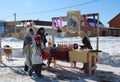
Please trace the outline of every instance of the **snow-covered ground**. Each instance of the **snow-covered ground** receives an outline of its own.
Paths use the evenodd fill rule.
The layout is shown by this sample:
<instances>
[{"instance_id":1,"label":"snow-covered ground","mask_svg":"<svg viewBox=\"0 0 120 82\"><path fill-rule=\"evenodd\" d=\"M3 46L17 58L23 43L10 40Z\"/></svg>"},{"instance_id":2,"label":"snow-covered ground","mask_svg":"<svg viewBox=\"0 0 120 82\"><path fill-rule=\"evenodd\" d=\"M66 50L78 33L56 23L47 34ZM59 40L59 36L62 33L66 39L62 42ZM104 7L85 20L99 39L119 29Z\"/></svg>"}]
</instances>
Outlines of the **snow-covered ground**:
<instances>
[{"instance_id":1,"label":"snow-covered ground","mask_svg":"<svg viewBox=\"0 0 120 82\"><path fill-rule=\"evenodd\" d=\"M33 76L35 77L29 77L28 73L23 71L25 58L22 54L22 51L23 41L12 37L7 37L9 38L4 37L3 39L2 37L2 47L7 44L8 45L10 45L13 49L13 56L12 60L6 60L4 53L5 52L2 52L3 56L2 55L3 61L3 62L0 66L0 82L120 82L120 37L99 37L99 50L103 51L102 52L98 54L99 62L98 60L96 74L92 75L83 74L85 73L78 68L82 67L82 63L77 63L77 68L72 68L70 67L70 63L62 61L57 61L57 67L49 68L51 69L42 70L43 78L38 78L34 73ZM59 37L55 37L55 43L65 43L63 44L70 43L77 43L82 45L81 38L77 37L65 38ZM93 38L90 38L93 48L96 49L96 37L91 37ZM51 37L52 36L47 36L48 41ZM44 62L46 62L45 60Z\"/></svg>"}]
</instances>

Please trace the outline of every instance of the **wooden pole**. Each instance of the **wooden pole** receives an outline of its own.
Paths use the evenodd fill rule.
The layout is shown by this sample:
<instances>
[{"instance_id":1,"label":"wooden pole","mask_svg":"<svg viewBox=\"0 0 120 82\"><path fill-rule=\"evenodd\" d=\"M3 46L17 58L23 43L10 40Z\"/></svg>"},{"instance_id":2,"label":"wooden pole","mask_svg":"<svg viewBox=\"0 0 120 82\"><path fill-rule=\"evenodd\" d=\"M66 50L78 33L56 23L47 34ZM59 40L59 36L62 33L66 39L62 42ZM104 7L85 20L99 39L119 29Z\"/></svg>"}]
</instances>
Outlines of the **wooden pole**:
<instances>
[{"instance_id":1,"label":"wooden pole","mask_svg":"<svg viewBox=\"0 0 120 82\"><path fill-rule=\"evenodd\" d=\"M52 44L54 44L54 27L52 27Z\"/></svg>"},{"instance_id":2,"label":"wooden pole","mask_svg":"<svg viewBox=\"0 0 120 82\"><path fill-rule=\"evenodd\" d=\"M0 34L0 63L2 63L2 53L1 42L1 32Z\"/></svg>"},{"instance_id":3,"label":"wooden pole","mask_svg":"<svg viewBox=\"0 0 120 82\"><path fill-rule=\"evenodd\" d=\"M98 52L99 48L99 15L98 13L97 20L97 44L96 49Z\"/></svg>"},{"instance_id":4,"label":"wooden pole","mask_svg":"<svg viewBox=\"0 0 120 82\"><path fill-rule=\"evenodd\" d=\"M16 13L14 13L14 18L15 26L14 24L15 28L14 26L15 30L15 38L16 36Z\"/></svg>"}]
</instances>

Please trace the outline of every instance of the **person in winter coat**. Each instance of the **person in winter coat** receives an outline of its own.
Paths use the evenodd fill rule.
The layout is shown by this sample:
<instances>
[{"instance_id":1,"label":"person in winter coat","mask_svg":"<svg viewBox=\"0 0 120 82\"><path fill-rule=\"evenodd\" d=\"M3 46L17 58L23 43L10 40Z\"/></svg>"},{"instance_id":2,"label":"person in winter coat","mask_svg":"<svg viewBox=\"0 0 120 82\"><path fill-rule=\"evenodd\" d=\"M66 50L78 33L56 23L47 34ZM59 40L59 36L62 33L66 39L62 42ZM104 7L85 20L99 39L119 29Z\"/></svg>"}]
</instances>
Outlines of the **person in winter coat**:
<instances>
[{"instance_id":1,"label":"person in winter coat","mask_svg":"<svg viewBox=\"0 0 120 82\"><path fill-rule=\"evenodd\" d=\"M82 41L83 45L78 45L82 48L80 49L93 49L91 45L89 37L87 36L85 32L81 31L77 33L79 34L78 35L82 38ZM84 63L83 66L84 67L80 69L84 70L86 66L87 64L88 66L88 63ZM72 66L76 67L76 62L73 61L71 65Z\"/></svg>"},{"instance_id":2,"label":"person in winter coat","mask_svg":"<svg viewBox=\"0 0 120 82\"><path fill-rule=\"evenodd\" d=\"M46 30L42 27L38 29L37 34L39 34L40 35L44 45L45 47L47 42L45 31Z\"/></svg>"},{"instance_id":3,"label":"person in winter coat","mask_svg":"<svg viewBox=\"0 0 120 82\"><path fill-rule=\"evenodd\" d=\"M91 45L89 37L87 36L85 32L81 31L80 32L79 34L82 39L82 41L83 45L79 47L81 47L81 49L93 49ZM86 68L84 67L89 63L84 63L83 66L83 68L81 68L82 70Z\"/></svg>"},{"instance_id":4,"label":"person in winter coat","mask_svg":"<svg viewBox=\"0 0 120 82\"><path fill-rule=\"evenodd\" d=\"M33 41L33 39L32 39L35 33L33 28L27 28L26 31L26 33L24 37L23 50L23 54L24 54L26 58L24 70L27 71L28 71L28 68L29 70L32 66L31 58L32 54L32 46L31 48Z\"/></svg>"},{"instance_id":5,"label":"person in winter coat","mask_svg":"<svg viewBox=\"0 0 120 82\"><path fill-rule=\"evenodd\" d=\"M35 41L34 41L32 49L33 49L32 58L32 67L29 71L29 74L31 77L34 70L35 72L37 75L37 76L42 77L41 72L43 60L42 55L42 49L44 49L44 45L42 41L41 40L41 36L40 35L36 35L35 37Z\"/></svg>"},{"instance_id":6,"label":"person in winter coat","mask_svg":"<svg viewBox=\"0 0 120 82\"><path fill-rule=\"evenodd\" d=\"M83 46L79 46L84 49L86 48L87 49L93 49L91 45L89 37L87 36L85 32L81 31L80 32L80 36L82 39Z\"/></svg>"}]
</instances>

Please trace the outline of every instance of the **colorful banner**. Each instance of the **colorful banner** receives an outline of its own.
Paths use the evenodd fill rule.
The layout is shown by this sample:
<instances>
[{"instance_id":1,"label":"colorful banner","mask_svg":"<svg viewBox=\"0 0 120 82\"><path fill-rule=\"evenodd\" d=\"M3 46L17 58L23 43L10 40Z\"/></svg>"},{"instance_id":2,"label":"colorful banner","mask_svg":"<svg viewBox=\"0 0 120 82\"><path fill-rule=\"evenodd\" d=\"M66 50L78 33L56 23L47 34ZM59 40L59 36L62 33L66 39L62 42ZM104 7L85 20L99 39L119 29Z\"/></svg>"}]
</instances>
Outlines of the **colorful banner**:
<instances>
[{"instance_id":1,"label":"colorful banner","mask_svg":"<svg viewBox=\"0 0 120 82\"><path fill-rule=\"evenodd\" d=\"M85 15L83 15L84 19L84 22L87 27L89 24L87 19Z\"/></svg>"},{"instance_id":2,"label":"colorful banner","mask_svg":"<svg viewBox=\"0 0 120 82\"><path fill-rule=\"evenodd\" d=\"M63 20L61 16L60 19L60 23L59 28L62 28L62 24Z\"/></svg>"},{"instance_id":3,"label":"colorful banner","mask_svg":"<svg viewBox=\"0 0 120 82\"><path fill-rule=\"evenodd\" d=\"M71 11L67 12L67 19L68 31L80 31L80 11Z\"/></svg>"},{"instance_id":4,"label":"colorful banner","mask_svg":"<svg viewBox=\"0 0 120 82\"><path fill-rule=\"evenodd\" d=\"M95 14L94 16L93 14L93 20L95 25L95 29L97 27L96 24Z\"/></svg>"},{"instance_id":5,"label":"colorful banner","mask_svg":"<svg viewBox=\"0 0 120 82\"><path fill-rule=\"evenodd\" d=\"M54 27L57 28L55 27L62 28L62 21L63 23L62 17L56 17L58 18L53 18L52 21L52 27Z\"/></svg>"}]
</instances>

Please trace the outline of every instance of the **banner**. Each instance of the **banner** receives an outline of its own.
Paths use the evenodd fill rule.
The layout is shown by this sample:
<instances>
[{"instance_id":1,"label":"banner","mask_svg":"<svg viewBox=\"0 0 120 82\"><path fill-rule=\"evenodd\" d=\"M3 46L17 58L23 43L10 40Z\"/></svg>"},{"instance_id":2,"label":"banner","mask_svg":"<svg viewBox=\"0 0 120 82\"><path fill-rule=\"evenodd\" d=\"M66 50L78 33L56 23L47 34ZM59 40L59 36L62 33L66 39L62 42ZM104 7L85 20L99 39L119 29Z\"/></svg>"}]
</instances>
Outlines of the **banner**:
<instances>
[{"instance_id":1,"label":"banner","mask_svg":"<svg viewBox=\"0 0 120 82\"><path fill-rule=\"evenodd\" d=\"M67 19L68 31L80 31L80 11L71 11L67 12Z\"/></svg>"},{"instance_id":2,"label":"banner","mask_svg":"<svg viewBox=\"0 0 120 82\"><path fill-rule=\"evenodd\" d=\"M93 14L93 20L95 25L95 29L97 27L96 24L95 14L94 16Z\"/></svg>"},{"instance_id":3,"label":"banner","mask_svg":"<svg viewBox=\"0 0 120 82\"><path fill-rule=\"evenodd\" d=\"M84 22L87 27L89 24L87 19L85 15L83 15L84 19Z\"/></svg>"},{"instance_id":4,"label":"banner","mask_svg":"<svg viewBox=\"0 0 120 82\"><path fill-rule=\"evenodd\" d=\"M62 17L55 17L57 18L52 18L52 27L56 27L54 28L58 27L56 28L62 28L62 21L63 23Z\"/></svg>"}]
</instances>

